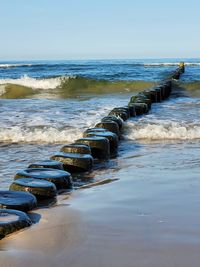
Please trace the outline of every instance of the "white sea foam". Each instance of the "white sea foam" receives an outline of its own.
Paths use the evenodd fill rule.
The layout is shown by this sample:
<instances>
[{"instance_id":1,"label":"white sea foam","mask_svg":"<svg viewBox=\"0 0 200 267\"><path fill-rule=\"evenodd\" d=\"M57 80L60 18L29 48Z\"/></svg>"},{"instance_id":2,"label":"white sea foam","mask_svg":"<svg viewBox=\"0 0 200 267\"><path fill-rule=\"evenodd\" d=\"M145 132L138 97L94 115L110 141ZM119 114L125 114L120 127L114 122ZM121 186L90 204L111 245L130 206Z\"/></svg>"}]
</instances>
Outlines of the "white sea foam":
<instances>
[{"instance_id":1,"label":"white sea foam","mask_svg":"<svg viewBox=\"0 0 200 267\"><path fill-rule=\"evenodd\" d=\"M70 77L65 76L53 78L44 79L40 79L32 78L26 75L18 79L0 79L0 85L10 84L14 84L32 88L33 89L54 89L58 87L62 84L62 82L69 78Z\"/></svg>"},{"instance_id":2,"label":"white sea foam","mask_svg":"<svg viewBox=\"0 0 200 267\"><path fill-rule=\"evenodd\" d=\"M33 65L31 64L0 64L0 68L5 68L20 67L29 67Z\"/></svg>"},{"instance_id":3,"label":"white sea foam","mask_svg":"<svg viewBox=\"0 0 200 267\"><path fill-rule=\"evenodd\" d=\"M144 66L178 66L180 62L162 62L164 63L160 62L160 63L158 62L156 63L145 63ZM184 64L187 66L200 66L200 62L185 62Z\"/></svg>"},{"instance_id":4,"label":"white sea foam","mask_svg":"<svg viewBox=\"0 0 200 267\"><path fill-rule=\"evenodd\" d=\"M23 142L26 143L65 143L72 142L77 139L82 137L82 133L81 129L75 128L70 128L60 129L52 127L33 127L25 128L25 129L18 126L14 126L16 127L8 128L0 128L0 142L19 143Z\"/></svg>"},{"instance_id":5,"label":"white sea foam","mask_svg":"<svg viewBox=\"0 0 200 267\"><path fill-rule=\"evenodd\" d=\"M159 121L159 123L142 123L136 124L138 123L128 122L126 125L125 133L124 135L125 139L134 140L140 139L157 140L185 140L200 139L200 123L195 122L193 123L174 122L164 121Z\"/></svg>"}]
</instances>

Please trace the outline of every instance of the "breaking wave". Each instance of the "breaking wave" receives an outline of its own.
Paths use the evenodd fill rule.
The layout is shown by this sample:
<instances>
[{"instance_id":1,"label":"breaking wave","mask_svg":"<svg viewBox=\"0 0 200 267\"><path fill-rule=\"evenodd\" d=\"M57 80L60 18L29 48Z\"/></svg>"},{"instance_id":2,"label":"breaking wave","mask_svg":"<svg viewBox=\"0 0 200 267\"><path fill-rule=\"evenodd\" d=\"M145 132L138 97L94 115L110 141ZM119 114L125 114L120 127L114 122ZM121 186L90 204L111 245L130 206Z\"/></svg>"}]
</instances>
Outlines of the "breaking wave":
<instances>
[{"instance_id":1,"label":"breaking wave","mask_svg":"<svg viewBox=\"0 0 200 267\"><path fill-rule=\"evenodd\" d=\"M26 75L24 75L24 76L18 79L0 79L0 85L12 84L13 85L20 85L26 87L28 87L34 89L54 89L62 84L63 81L68 79L70 77L61 77L42 79L38 79L29 77Z\"/></svg>"},{"instance_id":2,"label":"breaking wave","mask_svg":"<svg viewBox=\"0 0 200 267\"><path fill-rule=\"evenodd\" d=\"M198 121L189 123L183 122L181 122L165 121L160 120L154 123L145 123L129 122L126 124L126 128L124 136L125 139L132 140L137 140L141 139L154 140L187 140L200 139L200 124Z\"/></svg>"},{"instance_id":3,"label":"breaking wave","mask_svg":"<svg viewBox=\"0 0 200 267\"><path fill-rule=\"evenodd\" d=\"M48 144L55 143L68 143L73 141L78 138L82 137L82 130L77 128L73 128L73 127L61 129L49 126L41 127L30 127L24 128L17 126L13 126L15 127L7 128L0 128L0 140L1 142L12 143L50 143Z\"/></svg>"},{"instance_id":4,"label":"breaking wave","mask_svg":"<svg viewBox=\"0 0 200 267\"><path fill-rule=\"evenodd\" d=\"M57 95L63 97L77 96L84 93L94 94L107 93L118 93L127 92L131 91L136 92L149 87L154 86L155 82L139 80L131 81L123 81L119 80L117 81L101 80L88 78L80 76L62 76L51 78L32 78L28 76L24 76L18 79L0 79L0 96L4 98L17 98L30 96L38 93L43 94L42 90L48 90L48 93Z\"/></svg>"},{"instance_id":5,"label":"breaking wave","mask_svg":"<svg viewBox=\"0 0 200 267\"><path fill-rule=\"evenodd\" d=\"M89 78L82 76L63 76L44 78L33 78L25 75L20 78L16 79L5 78L7 79L0 79L0 98L9 98L13 99L18 98L25 98L30 97L34 95L40 95L42 98L42 94L48 93L54 97L62 98L75 97L85 94L98 94L121 93L131 92L135 93L144 90L153 86L157 83L156 82L144 80L113 80L95 79ZM194 91L199 95L200 81L194 81L181 81L176 83L176 86L180 87L185 90Z\"/></svg>"}]
</instances>

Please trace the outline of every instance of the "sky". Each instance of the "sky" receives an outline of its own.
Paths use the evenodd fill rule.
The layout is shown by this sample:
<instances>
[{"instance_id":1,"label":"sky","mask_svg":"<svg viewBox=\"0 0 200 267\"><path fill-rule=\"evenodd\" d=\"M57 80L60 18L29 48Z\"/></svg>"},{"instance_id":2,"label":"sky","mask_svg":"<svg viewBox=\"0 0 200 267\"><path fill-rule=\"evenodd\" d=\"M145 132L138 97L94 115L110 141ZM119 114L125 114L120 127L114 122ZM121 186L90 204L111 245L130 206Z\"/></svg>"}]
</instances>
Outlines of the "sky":
<instances>
[{"instance_id":1,"label":"sky","mask_svg":"<svg viewBox=\"0 0 200 267\"><path fill-rule=\"evenodd\" d=\"M167 58L190 58L199 57L200 43L200 36L199 32L200 20L200 0L158 0L32 0L0 0L0 60L75 59L102 59Z\"/></svg>"}]
</instances>

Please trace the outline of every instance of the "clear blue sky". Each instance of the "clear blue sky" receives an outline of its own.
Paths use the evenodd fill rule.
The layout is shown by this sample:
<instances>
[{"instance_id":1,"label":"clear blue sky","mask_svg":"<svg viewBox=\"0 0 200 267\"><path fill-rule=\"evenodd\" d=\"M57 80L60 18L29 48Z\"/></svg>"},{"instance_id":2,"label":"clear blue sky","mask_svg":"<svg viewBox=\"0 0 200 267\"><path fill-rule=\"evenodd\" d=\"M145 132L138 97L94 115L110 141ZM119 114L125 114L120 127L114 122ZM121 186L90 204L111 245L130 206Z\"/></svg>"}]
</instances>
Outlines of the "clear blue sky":
<instances>
[{"instance_id":1,"label":"clear blue sky","mask_svg":"<svg viewBox=\"0 0 200 267\"><path fill-rule=\"evenodd\" d=\"M29 59L75 59L120 58L148 58L171 57L199 57L200 45L200 0L150 0L0 0L0 60L9 60L16 59L20 60Z\"/></svg>"}]
</instances>

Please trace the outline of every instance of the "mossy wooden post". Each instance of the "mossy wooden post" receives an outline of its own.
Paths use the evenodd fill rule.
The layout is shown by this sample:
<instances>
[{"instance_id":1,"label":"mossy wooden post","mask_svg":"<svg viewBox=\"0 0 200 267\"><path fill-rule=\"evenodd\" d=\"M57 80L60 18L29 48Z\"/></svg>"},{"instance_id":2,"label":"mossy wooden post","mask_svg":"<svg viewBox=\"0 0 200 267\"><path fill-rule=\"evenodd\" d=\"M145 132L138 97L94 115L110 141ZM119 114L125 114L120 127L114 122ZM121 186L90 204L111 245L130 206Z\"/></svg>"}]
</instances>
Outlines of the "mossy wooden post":
<instances>
[{"instance_id":1,"label":"mossy wooden post","mask_svg":"<svg viewBox=\"0 0 200 267\"><path fill-rule=\"evenodd\" d=\"M179 68L183 74L185 71L185 66L184 62L180 62L179 64Z\"/></svg>"}]
</instances>

